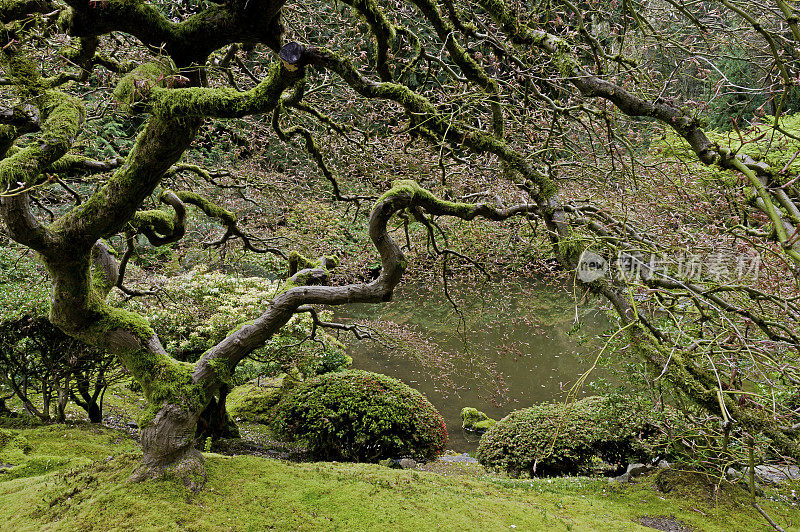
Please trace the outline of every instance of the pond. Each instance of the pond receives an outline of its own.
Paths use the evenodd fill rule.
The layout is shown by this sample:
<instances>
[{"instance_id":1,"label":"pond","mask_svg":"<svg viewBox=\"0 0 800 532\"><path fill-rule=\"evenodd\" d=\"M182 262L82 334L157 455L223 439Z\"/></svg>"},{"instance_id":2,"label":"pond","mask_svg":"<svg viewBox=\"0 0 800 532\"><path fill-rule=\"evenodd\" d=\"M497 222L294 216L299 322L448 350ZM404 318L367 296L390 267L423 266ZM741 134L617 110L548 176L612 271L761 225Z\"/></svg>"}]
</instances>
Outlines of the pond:
<instances>
[{"instance_id":1,"label":"pond","mask_svg":"<svg viewBox=\"0 0 800 532\"><path fill-rule=\"evenodd\" d=\"M600 335L614 324L598 306L578 304L567 286L538 283L506 282L449 282L447 295L440 279L438 283L402 285L391 302L379 305L354 305L335 310L337 321L365 323L380 335L382 342L349 340L348 350L355 368L381 373L397 378L421 391L445 418L450 438L448 447L460 452L475 452L479 436L461 430L460 410L466 406L474 407L499 420L511 411L544 401L563 400L578 378L591 367L603 345ZM612 378L601 366L590 373L586 382ZM577 397L593 394L589 386L583 386Z\"/></svg>"}]
</instances>

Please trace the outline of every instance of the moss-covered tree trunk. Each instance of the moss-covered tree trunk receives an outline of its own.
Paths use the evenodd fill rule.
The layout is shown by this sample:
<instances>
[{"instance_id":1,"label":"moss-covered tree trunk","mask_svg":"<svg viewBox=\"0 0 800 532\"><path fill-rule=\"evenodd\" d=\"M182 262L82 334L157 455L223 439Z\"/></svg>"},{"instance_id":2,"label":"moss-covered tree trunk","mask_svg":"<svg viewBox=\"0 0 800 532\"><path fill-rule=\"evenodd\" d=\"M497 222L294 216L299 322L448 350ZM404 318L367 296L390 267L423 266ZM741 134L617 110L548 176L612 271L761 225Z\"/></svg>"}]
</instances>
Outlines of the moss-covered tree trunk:
<instances>
[{"instance_id":1,"label":"moss-covered tree trunk","mask_svg":"<svg viewBox=\"0 0 800 532\"><path fill-rule=\"evenodd\" d=\"M200 413L197 408L191 408L167 402L147 425L142 427L140 435L143 454L142 463L134 474L133 480L145 480L151 478L157 478L170 473L184 480L188 487L195 490L200 489L206 481L202 455L195 445L195 438L197 423Z\"/></svg>"}]
</instances>

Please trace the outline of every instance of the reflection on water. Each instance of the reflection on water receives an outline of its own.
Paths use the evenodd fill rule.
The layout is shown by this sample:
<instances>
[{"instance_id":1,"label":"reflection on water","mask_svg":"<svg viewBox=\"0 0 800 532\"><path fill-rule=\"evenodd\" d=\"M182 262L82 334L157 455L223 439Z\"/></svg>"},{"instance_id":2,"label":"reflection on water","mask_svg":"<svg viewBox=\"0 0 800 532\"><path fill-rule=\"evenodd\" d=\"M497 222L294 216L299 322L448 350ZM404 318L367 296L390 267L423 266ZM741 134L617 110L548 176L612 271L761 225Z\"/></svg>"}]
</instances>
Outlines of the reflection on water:
<instances>
[{"instance_id":1,"label":"reflection on water","mask_svg":"<svg viewBox=\"0 0 800 532\"><path fill-rule=\"evenodd\" d=\"M371 341L350 341L349 350L355 368L386 374L399 379L421 391L445 417L450 435L449 447L462 452L476 450L478 437L461 430L460 409L465 406L475 407L497 420L512 410L525 407L537 402L562 399L576 379L590 367L603 344L597 336L612 325L608 317L595 307L582 305L576 308L574 299L565 288L532 284L478 283L449 283L449 293L461 311L460 316L446 298L442 285L410 284L398 289L392 302L380 305L354 305L335 309L337 320L365 323L390 336L390 347ZM596 369L588 381L603 376L602 369Z\"/></svg>"}]
</instances>

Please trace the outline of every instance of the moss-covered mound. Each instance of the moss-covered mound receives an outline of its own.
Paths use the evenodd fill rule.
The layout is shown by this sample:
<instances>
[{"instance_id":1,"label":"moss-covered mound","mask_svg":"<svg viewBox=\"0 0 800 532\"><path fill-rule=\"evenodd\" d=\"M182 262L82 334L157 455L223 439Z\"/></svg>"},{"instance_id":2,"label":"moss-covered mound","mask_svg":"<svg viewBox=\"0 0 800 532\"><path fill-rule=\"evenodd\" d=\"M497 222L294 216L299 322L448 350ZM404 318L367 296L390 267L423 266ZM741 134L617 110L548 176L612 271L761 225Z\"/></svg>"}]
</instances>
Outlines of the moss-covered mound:
<instances>
[{"instance_id":1,"label":"moss-covered mound","mask_svg":"<svg viewBox=\"0 0 800 532\"><path fill-rule=\"evenodd\" d=\"M26 456L31 450L31 446L25 437L7 430L0 429L0 464L18 464L26 460Z\"/></svg>"},{"instance_id":2,"label":"moss-covered mound","mask_svg":"<svg viewBox=\"0 0 800 532\"><path fill-rule=\"evenodd\" d=\"M45 455L31 455L34 446L21 434L6 430L0 429L0 483L18 478L40 475L66 464L69 460L61 456Z\"/></svg>"},{"instance_id":3,"label":"moss-covered mound","mask_svg":"<svg viewBox=\"0 0 800 532\"><path fill-rule=\"evenodd\" d=\"M721 482L718 476L702 470L694 470L689 467L678 467L658 470L653 477L654 486L661 492L697 500L706 503L732 505L744 505L748 503L749 493L747 489L747 485L743 483Z\"/></svg>"},{"instance_id":4,"label":"moss-covered mound","mask_svg":"<svg viewBox=\"0 0 800 532\"><path fill-rule=\"evenodd\" d=\"M513 412L501 420L481 437L477 453L478 460L486 467L507 472L513 476L526 475L590 474L598 470L603 463L624 467L630 461L655 457L655 449L666 441L651 410L630 399L615 397L589 397L567 405L560 403L545 403Z\"/></svg>"},{"instance_id":5,"label":"moss-covered mound","mask_svg":"<svg viewBox=\"0 0 800 532\"><path fill-rule=\"evenodd\" d=\"M422 394L398 380L383 375L357 370L327 374L308 380L287 394L278 405L274 428L281 437L304 444L315 458L323 460L376 462L384 458L408 456L423 460L433 458L444 451L447 433L443 418Z\"/></svg>"},{"instance_id":6,"label":"moss-covered mound","mask_svg":"<svg viewBox=\"0 0 800 532\"><path fill-rule=\"evenodd\" d=\"M283 379L279 378L261 379L259 383L251 382L235 388L230 392L226 399L226 408L230 417L236 421L242 420L257 423L267 424L274 415L274 408L280 400L284 392Z\"/></svg>"}]
</instances>

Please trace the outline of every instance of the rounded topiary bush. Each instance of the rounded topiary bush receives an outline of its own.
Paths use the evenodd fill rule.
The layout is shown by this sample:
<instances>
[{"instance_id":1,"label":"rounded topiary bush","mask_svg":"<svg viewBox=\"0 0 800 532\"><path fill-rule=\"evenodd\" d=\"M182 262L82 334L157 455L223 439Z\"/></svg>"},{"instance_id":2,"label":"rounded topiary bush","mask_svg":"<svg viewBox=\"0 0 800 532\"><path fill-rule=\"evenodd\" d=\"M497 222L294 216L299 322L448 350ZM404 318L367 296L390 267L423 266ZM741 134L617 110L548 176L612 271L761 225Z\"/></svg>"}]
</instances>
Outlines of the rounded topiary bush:
<instances>
[{"instance_id":1,"label":"rounded topiary bush","mask_svg":"<svg viewBox=\"0 0 800 532\"><path fill-rule=\"evenodd\" d=\"M525 475L591 474L599 470L623 468L631 461L654 458L658 451L668 440L656 421L656 414L649 408L631 399L616 396L612 397L589 397L567 405L560 403L544 403L513 412L498 422L482 436L477 452L477 457L483 466L496 470L504 471L514 476Z\"/></svg>"},{"instance_id":2,"label":"rounded topiary bush","mask_svg":"<svg viewBox=\"0 0 800 532\"><path fill-rule=\"evenodd\" d=\"M304 382L286 395L277 405L274 429L280 437L303 444L315 459L325 460L374 462L386 458L409 456L422 460L433 458L444 451L447 435L444 419L421 393L398 380L383 375L357 370L324 374Z\"/></svg>"}]
</instances>

